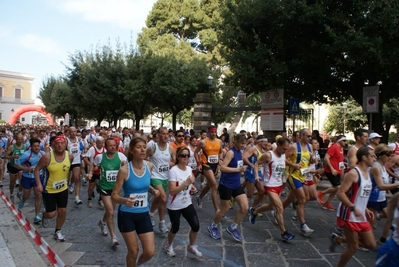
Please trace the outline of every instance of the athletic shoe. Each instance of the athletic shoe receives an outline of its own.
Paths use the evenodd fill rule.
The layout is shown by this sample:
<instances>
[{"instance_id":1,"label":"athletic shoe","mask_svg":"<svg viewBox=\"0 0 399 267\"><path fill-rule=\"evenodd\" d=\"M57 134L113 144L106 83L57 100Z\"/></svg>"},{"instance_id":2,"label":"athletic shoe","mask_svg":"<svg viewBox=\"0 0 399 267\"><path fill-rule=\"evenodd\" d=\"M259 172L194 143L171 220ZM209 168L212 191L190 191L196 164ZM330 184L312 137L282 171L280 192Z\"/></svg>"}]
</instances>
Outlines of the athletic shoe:
<instances>
[{"instance_id":1,"label":"athletic shoe","mask_svg":"<svg viewBox=\"0 0 399 267\"><path fill-rule=\"evenodd\" d=\"M100 208L104 209L104 205L102 200L100 200L99 199L98 204L100 207Z\"/></svg>"},{"instance_id":2,"label":"athletic shoe","mask_svg":"<svg viewBox=\"0 0 399 267\"><path fill-rule=\"evenodd\" d=\"M71 195L74 191L74 187L71 183L69 186L69 192Z\"/></svg>"},{"instance_id":3,"label":"athletic shoe","mask_svg":"<svg viewBox=\"0 0 399 267\"><path fill-rule=\"evenodd\" d=\"M271 213L274 218L274 221L277 226L278 224L278 222L276 216L276 211L274 210L272 210Z\"/></svg>"},{"instance_id":4,"label":"athletic shoe","mask_svg":"<svg viewBox=\"0 0 399 267\"><path fill-rule=\"evenodd\" d=\"M117 236L113 236L111 240L112 240L112 246L120 245L119 244L119 243L116 237Z\"/></svg>"},{"instance_id":5,"label":"athletic shoe","mask_svg":"<svg viewBox=\"0 0 399 267\"><path fill-rule=\"evenodd\" d=\"M294 237L295 239L295 235L290 233L286 231L285 234L282 234L281 237L283 241L288 241L293 239Z\"/></svg>"},{"instance_id":6,"label":"athletic shoe","mask_svg":"<svg viewBox=\"0 0 399 267\"><path fill-rule=\"evenodd\" d=\"M255 221L258 214L254 214L254 211L255 209L251 207L250 209L249 207L249 213L248 211L249 217L249 221L253 224L255 224Z\"/></svg>"},{"instance_id":7,"label":"athletic shoe","mask_svg":"<svg viewBox=\"0 0 399 267\"><path fill-rule=\"evenodd\" d=\"M343 237L345 237L344 230L342 227L336 226L335 229L335 233Z\"/></svg>"},{"instance_id":8,"label":"athletic shoe","mask_svg":"<svg viewBox=\"0 0 399 267\"><path fill-rule=\"evenodd\" d=\"M332 233L331 232L329 236L330 242L329 251L331 252L335 252L335 250L336 246L340 244L337 239L337 238L339 235L337 233L333 232Z\"/></svg>"},{"instance_id":9,"label":"athletic shoe","mask_svg":"<svg viewBox=\"0 0 399 267\"><path fill-rule=\"evenodd\" d=\"M20 202L21 200L22 202L22 192L19 192L18 191L17 196Z\"/></svg>"},{"instance_id":10,"label":"athletic shoe","mask_svg":"<svg viewBox=\"0 0 399 267\"><path fill-rule=\"evenodd\" d=\"M92 200L88 200L88 207L91 208L92 208L93 204L92 206Z\"/></svg>"},{"instance_id":11,"label":"athletic shoe","mask_svg":"<svg viewBox=\"0 0 399 267\"><path fill-rule=\"evenodd\" d=\"M296 210L292 212L292 216L291 219L297 221L299 220L299 218Z\"/></svg>"},{"instance_id":12,"label":"athletic shoe","mask_svg":"<svg viewBox=\"0 0 399 267\"><path fill-rule=\"evenodd\" d=\"M329 202L325 202L322 207L323 209L332 211L336 211L336 210L333 205Z\"/></svg>"},{"instance_id":13,"label":"athletic shoe","mask_svg":"<svg viewBox=\"0 0 399 267\"><path fill-rule=\"evenodd\" d=\"M48 228L49 224L49 219L45 218L44 215L44 211L42 214L42 227L44 228Z\"/></svg>"},{"instance_id":14,"label":"athletic shoe","mask_svg":"<svg viewBox=\"0 0 399 267\"><path fill-rule=\"evenodd\" d=\"M193 254L198 257L202 257L202 253L197 249L197 245L192 245L194 246L188 245L187 247L187 251Z\"/></svg>"},{"instance_id":15,"label":"athletic shoe","mask_svg":"<svg viewBox=\"0 0 399 267\"><path fill-rule=\"evenodd\" d=\"M220 234L217 227L213 227L211 223L208 227L208 231L213 239L220 239Z\"/></svg>"},{"instance_id":16,"label":"athletic shoe","mask_svg":"<svg viewBox=\"0 0 399 267\"><path fill-rule=\"evenodd\" d=\"M39 216L41 215L36 215L33 220L34 224L39 224L42 220L43 219Z\"/></svg>"},{"instance_id":17,"label":"athletic shoe","mask_svg":"<svg viewBox=\"0 0 399 267\"><path fill-rule=\"evenodd\" d=\"M237 228L233 229L231 226L231 224L226 230L229 234L233 236L233 238L237 241L242 241L242 237Z\"/></svg>"},{"instance_id":18,"label":"athletic shoe","mask_svg":"<svg viewBox=\"0 0 399 267\"><path fill-rule=\"evenodd\" d=\"M95 195L94 190L91 195L91 198L95 198Z\"/></svg>"},{"instance_id":19,"label":"athletic shoe","mask_svg":"<svg viewBox=\"0 0 399 267\"><path fill-rule=\"evenodd\" d=\"M76 199L74 200L76 201L74 201L76 205L81 205L82 203L82 201L78 198Z\"/></svg>"},{"instance_id":20,"label":"athletic shoe","mask_svg":"<svg viewBox=\"0 0 399 267\"><path fill-rule=\"evenodd\" d=\"M305 237L309 237L314 231L314 230L310 228L305 224L300 228L302 229L300 229L302 233Z\"/></svg>"},{"instance_id":21,"label":"athletic shoe","mask_svg":"<svg viewBox=\"0 0 399 267\"><path fill-rule=\"evenodd\" d=\"M102 220L99 220L98 225L100 227L102 235L105 236L107 236L108 233L106 227L106 223L104 222L103 224Z\"/></svg>"},{"instance_id":22,"label":"athletic shoe","mask_svg":"<svg viewBox=\"0 0 399 267\"><path fill-rule=\"evenodd\" d=\"M58 242L63 242L65 241L64 237L61 233L60 229L59 232L58 230L55 234L54 232L54 239Z\"/></svg>"},{"instance_id":23,"label":"athletic shoe","mask_svg":"<svg viewBox=\"0 0 399 267\"><path fill-rule=\"evenodd\" d=\"M323 205L324 203L324 193L321 191L319 192L318 193L317 199L319 203Z\"/></svg>"},{"instance_id":24,"label":"athletic shoe","mask_svg":"<svg viewBox=\"0 0 399 267\"><path fill-rule=\"evenodd\" d=\"M15 182L15 186L18 187L20 183L21 182L17 179Z\"/></svg>"},{"instance_id":25,"label":"athletic shoe","mask_svg":"<svg viewBox=\"0 0 399 267\"><path fill-rule=\"evenodd\" d=\"M21 199L18 205L18 208L21 209L24 207L24 201L22 200Z\"/></svg>"},{"instance_id":26,"label":"athletic shoe","mask_svg":"<svg viewBox=\"0 0 399 267\"><path fill-rule=\"evenodd\" d=\"M199 209L202 209L202 204L203 206L202 199L198 196L196 196L197 205Z\"/></svg>"},{"instance_id":27,"label":"athletic shoe","mask_svg":"<svg viewBox=\"0 0 399 267\"><path fill-rule=\"evenodd\" d=\"M175 257L176 254L175 253L173 247L173 243L169 245L166 241L165 244L164 249L165 249L168 256L171 257Z\"/></svg>"},{"instance_id":28,"label":"athletic shoe","mask_svg":"<svg viewBox=\"0 0 399 267\"><path fill-rule=\"evenodd\" d=\"M366 248L363 247L359 247L358 250L364 252L369 252L370 250Z\"/></svg>"},{"instance_id":29,"label":"athletic shoe","mask_svg":"<svg viewBox=\"0 0 399 267\"><path fill-rule=\"evenodd\" d=\"M229 208L232 209L234 208L235 199L232 197L231 197L229 205Z\"/></svg>"},{"instance_id":30,"label":"athletic shoe","mask_svg":"<svg viewBox=\"0 0 399 267\"><path fill-rule=\"evenodd\" d=\"M14 203L14 195L10 195L10 201Z\"/></svg>"},{"instance_id":31,"label":"athletic shoe","mask_svg":"<svg viewBox=\"0 0 399 267\"><path fill-rule=\"evenodd\" d=\"M165 221L161 222L159 222L159 228L161 233L168 233L169 231L166 225Z\"/></svg>"}]
</instances>

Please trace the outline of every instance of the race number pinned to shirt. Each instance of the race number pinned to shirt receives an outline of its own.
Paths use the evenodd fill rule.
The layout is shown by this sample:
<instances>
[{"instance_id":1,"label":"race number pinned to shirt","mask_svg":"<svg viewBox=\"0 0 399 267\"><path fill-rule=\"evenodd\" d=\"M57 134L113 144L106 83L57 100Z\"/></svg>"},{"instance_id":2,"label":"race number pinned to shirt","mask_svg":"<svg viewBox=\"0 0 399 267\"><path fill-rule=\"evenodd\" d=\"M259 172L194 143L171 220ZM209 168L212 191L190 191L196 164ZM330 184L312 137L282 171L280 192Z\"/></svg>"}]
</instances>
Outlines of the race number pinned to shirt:
<instances>
[{"instance_id":1,"label":"race number pinned to shirt","mask_svg":"<svg viewBox=\"0 0 399 267\"><path fill-rule=\"evenodd\" d=\"M243 166L244 165L243 160L238 160L237 163L237 167L239 168Z\"/></svg>"},{"instance_id":2,"label":"race number pinned to shirt","mask_svg":"<svg viewBox=\"0 0 399 267\"><path fill-rule=\"evenodd\" d=\"M219 162L218 155L209 155L208 158L208 162L212 164L217 164Z\"/></svg>"},{"instance_id":3,"label":"race number pinned to shirt","mask_svg":"<svg viewBox=\"0 0 399 267\"><path fill-rule=\"evenodd\" d=\"M168 172L169 170L169 165L163 164L165 165L160 165L158 170L160 173L163 172Z\"/></svg>"},{"instance_id":4,"label":"race number pinned to shirt","mask_svg":"<svg viewBox=\"0 0 399 267\"><path fill-rule=\"evenodd\" d=\"M369 198L370 194L372 190L372 186L371 183L369 184L367 184L363 187L362 188L360 193L360 197L365 198Z\"/></svg>"},{"instance_id":5,"label":"race number pinned to shirt","mask_svg":"<svg viewBox=\"0 0 399 267\"><path fill-rule=\"evenodd\" d=\"M58 190L59 190L65 186L66 184L66 180L63 180L59 181L53 182L53 189Z\"/></svg>"},{"instance_id":6,"label":"race number pinned to shirt","mask_svg":"<svg viewBox=\"0 0 399 267\"><path fill-rule=\"evenodd\" d=\"M309 168L301 168L300 171L302 176L304 176L308 174L310 170Z\"/></svg>"},{"instance_id":7,"label":"race number pinned to shirt","mask_svg":"<svg viewBox=\"0 0 399 267\"><path fill-rule=\"evenodd\" d=\"M344 162L339 162L339 170L345 170L346 167L345 166Z\"/></svg>"},{"instance_id":8,"label":"race number pinned to shirt","mask_svg":"<svg viewBox=\"0 0 399 267\"><path fill-rule=\"evenodd\" d=\"M143 193L131 194L130 197L132 197L136 200L135 201L133 205L132 208L142 208L147 206L148 200L148 192Z\"/></svg>"},{"instance_id":9,"label":"race number pinned to shirt","mask_svg":"<svg viewBox=\"0 0 399 267\"><path fill-rule=\"evenodd\" d=\"M116 170L110 170L106 171L106 178L107 182L116 182L117 178L118 171Z\"/></svg>"}]
</instances>

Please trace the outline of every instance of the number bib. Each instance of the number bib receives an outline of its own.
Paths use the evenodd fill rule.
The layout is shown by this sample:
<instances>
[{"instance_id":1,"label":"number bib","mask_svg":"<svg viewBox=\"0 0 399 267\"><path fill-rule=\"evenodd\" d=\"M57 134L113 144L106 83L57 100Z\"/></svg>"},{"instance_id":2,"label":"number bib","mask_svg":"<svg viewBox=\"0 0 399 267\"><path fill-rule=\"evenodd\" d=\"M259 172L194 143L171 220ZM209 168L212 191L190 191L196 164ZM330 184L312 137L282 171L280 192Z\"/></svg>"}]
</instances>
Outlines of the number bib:
<instances>
[{"instance_id":1,"label":"number bib","mask_svg":"<svg viewBox=\"0 0 399 267\"><path fill-rule=\"evenodd\" d=\"M163 172L168 172L169 170L169 165L160 165L158 170L160 173Z\"/></svg>"},{"instance_id":2,"label":"number bib","mask_svg":"<svg viewBox=\"0 0 399 267\"><path fill-rule=\"evenodd\" d=\"M197 164L196 163L192 163L191 165L190 163L190 166L192 170L196 170L197 168Z\"/></svg>"},{"instance_id":3,"label":"number bib","mask_svg":"<svg viewBox=\"0 0 399 267\"><path fill-rule=\"evenodd\" d=\"M308 174L309 172L309 168L301 168L300 171L302 176L304 176Z\"/></svg>"},{"instance_id":4,"label":"number bib","mask_svg":"<svg viewBox=\"0 0 399 267\"><path fill-rule=\"evenodd\" d=\"M238 160L237 163L237 167L239 168L243 166L244 165L243 160Z\"/></svg>"},{"instance_id":5,"label":"number bib","mask_svg":"<svg viewBox=\"0 0 399 267\"><path fill-rule=\"evenodd\" d=\"M72 148L71 150L71 154L77 154L79 151L79 149L77 148Z\"/></svg>"},{"instance_id":6,"label":"number bib","mask_svg":"<svg viewBox=\"0 0 399 267\"><path fill-rule=\"evenodd\" d=\"M339 162L339 170L345 170L345 166L344 162Z\"/></svg>"},{"instance_id":7,"label":"number bib","mask_svg":"<svg viewBox=\"0 0 399 267\"><path fill-rule=\"evenodd\" d=\"M118 171L114 170L110 170L106 171L106 181L109 182L116 182L117 178Z\"/></svg>"},{"instance_id":8,"label":"number bib","mask_svg":"<svg viewBox=\"0 0 399 267\"><path fill-rule=\"evenodd\" d=\"M131 194L135 199L135 201L132 207L133 208L142 208L147 206L148 204L148 192L143 193Z\"/></svg>"},{"instance_id":9,"label":"number bib","mask_svg":"<svg viewBox=\"0 0 399 267\"><path fill-rule=\"evenodd\" d=\"M362 187L360 194L360 197L365 198L369 198L370 194L372 190L372 186L370 185L366 185L368 186Z\"/></svg>"},{"instance_id":10,"label":"number bib","mask_svg":"<svg viewBox=\"0 0 399 267\"><path fill-rule=\"evenodd\" d=\"M218 159L218 155L212 155L208 156L208 162L211 164L217 164L219 160Z\"/></svg>"},{"instance_id":11,"label":"number bib","mask_svg":"<svg viewBox=\"0 0 399 267\"><path fill-rule=\"evenodd\" d=\"M53 182L53 189L58 190L62 188L66 185L66 180L60 180L62 181Z\"/></svg>"}]
</instances>

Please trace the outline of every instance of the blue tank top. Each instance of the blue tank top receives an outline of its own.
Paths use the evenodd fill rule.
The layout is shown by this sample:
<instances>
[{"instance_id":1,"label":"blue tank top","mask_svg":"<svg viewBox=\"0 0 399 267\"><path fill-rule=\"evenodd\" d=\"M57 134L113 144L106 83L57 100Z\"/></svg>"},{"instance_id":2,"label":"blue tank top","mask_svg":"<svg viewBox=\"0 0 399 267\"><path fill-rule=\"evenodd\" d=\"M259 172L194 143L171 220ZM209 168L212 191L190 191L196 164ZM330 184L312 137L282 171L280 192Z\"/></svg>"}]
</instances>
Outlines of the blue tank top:
<instances>
[{"instance_id":1,"label":"blue tank top","mask_svg":"<svg viewBox=\"0 0 399 267\"><path fill-rule=\"evenodd\" d=\"M240 176L241 176L240 172L224 173L222 171L220 179L220 184L230 189L235 189L241 186ZM228 151L233 151L234 155L233 157L227 166L233 168L237 168L243 166L243 163L241 151L236 149L237 148L233 147Z\"/></svg>"},{"instance_id":2,"label":"blue tank top","mask_svg":"<svg viewBox=\"0 0 399 267\"><path fill-rule=\"evenodd\" d=\"M379 189L375 181L375 180L374 176L370 173L370 177L372 182L372 190L370 194L369 201L370 202L382 202L386 200L386 192L385 190L381 191ZM389 182L389 175L384 167L379 164L377 161L372 164L374 165L378 165L379 169L380 168L382 180L384 184L388 184Z\"/></svg>"},{"instance_id":3,"label":"blue tank top","mask_svg":"<svg viewBox=\"0 0 399 267\"><path fill-rule=\"evenodd\" d=\"M137 176L134 171L131 162L128 163L128 167L129 171L127 180L123 184L124 197L128 198L132 195L134 195L136 199L135 203L132 207L128 207L124 204L119 205L119 210L124 212L137 213L149 212L148 190L150 183L151 176L150 171L146 162L144 161L145 170L142 176Z\"/></svg>"}]
</instances>

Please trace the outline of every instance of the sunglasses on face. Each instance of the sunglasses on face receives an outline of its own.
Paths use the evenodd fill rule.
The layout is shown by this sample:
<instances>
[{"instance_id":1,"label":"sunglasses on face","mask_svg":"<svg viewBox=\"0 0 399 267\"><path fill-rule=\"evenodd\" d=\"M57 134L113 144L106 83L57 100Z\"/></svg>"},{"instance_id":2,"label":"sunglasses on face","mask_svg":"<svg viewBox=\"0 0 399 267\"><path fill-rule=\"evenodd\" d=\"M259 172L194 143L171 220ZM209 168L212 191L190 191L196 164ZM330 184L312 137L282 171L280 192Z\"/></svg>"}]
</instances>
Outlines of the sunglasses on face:
<instances>
[{"instance_id":1,"label":"sunglasses on face","mask_svg":"<svg viewBox=\"0 0 399 267\"><path fill-rule=\"evenodd\" d=\"M184 135L177 135L177 137L184 137Z\"/></svg>"},{"instance_id":2,"label":"sunglasses on face","mask_svg":"<svg viewBox=\"0 0 399 267\"><path fill-rule=\"evenodd\" d=\"M188 158L191 156L188 154L180 154L179 157L182 158Z\"/></svg>"}]
</instances>

